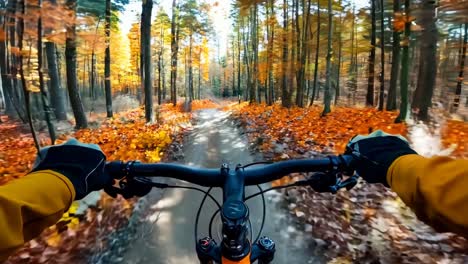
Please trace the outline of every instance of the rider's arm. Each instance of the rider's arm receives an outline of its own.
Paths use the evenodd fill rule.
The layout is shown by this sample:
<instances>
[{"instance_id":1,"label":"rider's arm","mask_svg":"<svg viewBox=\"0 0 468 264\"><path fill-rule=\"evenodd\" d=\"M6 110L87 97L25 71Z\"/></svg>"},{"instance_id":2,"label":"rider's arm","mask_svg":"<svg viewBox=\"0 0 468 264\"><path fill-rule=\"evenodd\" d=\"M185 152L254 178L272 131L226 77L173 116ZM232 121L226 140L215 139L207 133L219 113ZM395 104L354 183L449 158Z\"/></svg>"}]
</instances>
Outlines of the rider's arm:
<instances>
[{"instance_id":1,"label":"rider's arm","mask_svg":"<svg viewBox=\"0 0 468 264\"><path fill-rule=\"evenodd\" d=\"M427 158L417 155L406 155L400 157L393 162L387 173L387 182L391 187L409 207L413 209L417 216L423 221L440 231L451 231L468 237L468 160L456 160L446 157L439 157Z\"/></svg>"},{"instance_id":2,"label":"rider's arm","mask_svg":"<svg viewBox=\"0 0 468 264\"><path fill-rule=\"evenodd\" d=\"M348 143L346 151L357 157L355 166L357 173L370 183L380 183L392 188L408 206L412 208L420 219L440 231L451 231L468 238L468 160L455 160L445 157L424 158L418 155L410 146L407 140L399 135L391 135L379 130L367 135L360 135L355 137Z\"/></svg>"},{"instance_id":3,"label":"rider's arm","mask_svg":"<svg viewBox=\"0 0 468 264\"><path fill-rule=\"evenodd\" d=\"M71 204L75 197L75 190L70 180L62 174L49 170L35 172L0 187L0 263L7 259L10 254L20 247L26 242L37 236L46 228L56 223Z\"/></svg>"},{"instance_id":4,"label":"rider's arm","mask_svg":"<svg viewBox=\"0 0 468 264\"><path fill-rule=\"evenodd\" d=\"M105 173L105 155L97 145L85 144L73 139L63 144L43 148L33 167L33 172L22 178L0 187L0 263L25 242L40 234L43 229L56 223L71 204L73 200L83 199L89 193L112 185L113 181L111 176Z\"/></svg>"}]
</instances>

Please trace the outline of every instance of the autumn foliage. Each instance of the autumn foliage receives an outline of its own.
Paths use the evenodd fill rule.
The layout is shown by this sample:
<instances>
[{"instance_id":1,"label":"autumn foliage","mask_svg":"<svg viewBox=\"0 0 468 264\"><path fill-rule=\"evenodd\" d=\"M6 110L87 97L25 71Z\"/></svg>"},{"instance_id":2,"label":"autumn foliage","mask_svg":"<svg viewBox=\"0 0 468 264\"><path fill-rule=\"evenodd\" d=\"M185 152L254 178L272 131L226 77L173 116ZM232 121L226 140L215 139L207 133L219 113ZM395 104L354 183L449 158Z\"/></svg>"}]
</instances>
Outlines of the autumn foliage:
<instances>
[{"instance_id":1,"label":"autumn foliage","mask_svg":"<svg viewBox=\"0 0 468 264\"><path fill-rule=\"evenodd\" d=\"M338 107L325 117L321 117L321 108L317 106L306 108L307 109L294 107L290 109L283 108L278 105L270 106L259 105L247 106L243 104L235 107L237 116L246 122L250 129L248 135L251 140L261 141L260 149L266 151L272 148L274 144L288 143L288 145L295 145L290 149L291 153L304 153L311 150L316 152L341 153L345 150L345 147L350 138L358 134L367 134L371 131L379 129L389 133L406 135L406 128L404 124L394 124L393 121L398 114L394 112L380 112L374 109L362 109Z\"/></svg>"},{"instance_id":2,"label":"autumn foliage","mask_svg":"<svg viewBox=\"0 0 468 264\"><path fill-rule=\"evenodd\" d=\"M74 204L57 225L47 230L38 238L28 243L16 254L9 259L8 263L63 263L67 262L76 263L86 263L86 255L107 250L109 243L109 235L127 223L133 207L133 202L121 198L113 199L104 194L96 206L88 209L85 215L75 216L78 204ZM123 113L116 114L114 118L106 120L98 128L80 130L74 133L61 136L60 143L70 137L74 137L83 142L98 144L106 154L108 160L139 160L147 162L158 162L163 158L170 144L174 141L180 141L184 130L190 126L190 114L182 112L168 104L163 106L158 110L159 122L152 124L145 124L144 113L140 108ZM23 130L23 126L15 122L8 121L0 125L0 142L0 180L2 185L13 179L21 177L29 171L36 155L36 151L29 131ZM47 140L43 139L41 143L46 144ZM45 138L46 134L40 137Z\"/></svg>"},{"instance_id":3,"label":"autumn foliage","mask_svg":"<svg viewBox=\"0 0 468 264\"><path fill-rule=\"evenodd\" d=\"M225 108L234 110L235 116L241 119L247 126L249 139L259 143L259 149L267 152L273 148L275 144L288 143L290 153L280 153L282 154L299 153L303 154L308 151L332 153L342 153L348 141L355 135L368 133L379 129L392 134L400 134L406 137L408 131L405 123L394 124L394 120L399 113L386 111L378 111L372 108L357 108L337 107L327 116L321 117L322 108L318 106L307 108L294 107L289 109L283 108L278 105L269 106L261 105L250 105L245 103ZM443 147L455 146L455 151L451 154L455 157L466 157L467 144L466 135L468 131L468 126L465 122L448 120L441 130Z\"/></svg>"},{"instance_id":4,"label":"autumn foliage","mask_svg":"<svg viewBox=\"0 0 468 264\"><path fill-rule=\"evenodd\" d=\"M457 263L462 263L468 248L468 243L464 238L451 234L439 234L418 220L410 209L406 207L396 194L380 185L372 185L361 181L351 191L341 190L337 195L317 193L308 188L289 189L285 192L289 210L305 224L305 232L310 232L315 239L315 248L331 263ZM389 133L406 135L408 129L405 124L393 124L397 112L382 112L367 108L362 109L338 107L325 117L321 117L321 107L285 109L277 105L272 106L240 104L226 109L233 111L233 116L244 128L253 149L261 152L266 159L310 158L342 153L348 140L356 134L366 134L373 130L381 129ZM459 157L466 157L466 134L468 130L466 123L454 121L448 121L442 130L442 141L445 147L457 145L452 155ZM274 185L281 185L303 177L300 173L278 180Z\"/></svg>"}]
</instances>

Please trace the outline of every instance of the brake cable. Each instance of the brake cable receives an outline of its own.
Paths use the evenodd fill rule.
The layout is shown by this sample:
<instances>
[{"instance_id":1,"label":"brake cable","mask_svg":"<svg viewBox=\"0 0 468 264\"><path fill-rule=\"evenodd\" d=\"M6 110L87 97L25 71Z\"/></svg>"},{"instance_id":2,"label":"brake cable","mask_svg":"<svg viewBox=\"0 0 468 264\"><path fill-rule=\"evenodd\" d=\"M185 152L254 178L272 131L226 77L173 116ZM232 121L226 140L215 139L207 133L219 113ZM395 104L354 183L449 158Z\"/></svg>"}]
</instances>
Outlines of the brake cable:
<instances>
[{"instance_id":1,"label":"brake cable","mask_svg":"<svg viewBox=\"0 0 468 264\"><path fill-rule=\"evenodd\" d=\"M341 180L341 179L337 177L334 185L328 186L327 190L325 191L318 191L321 192L330 192L334 194L339 190L345 187L348 191L349 190L355 186L359 177L357 174L353 174L355 175L351 176L345 180ZM271 187L260 192L251 195L245 198L245 202L246 201L259 195L263 195L265 193L270 191L275 190L293 187L304 186L310 186L315 190L313 186L312 185L314 180L313 176L310 177L304 180L299 180L290 184L281 186Z\"/></svg>"},{"instance_id":2,"label":"brake cable","mask_svg":"<svg viewBox=\"0 0 468 264\"><path fill-rule=\"evenodd\" d=\"M203 198L197 211L195 222L194 232L195 244L199 243L198 242L197 240L198 228L198 224L201 212L202 209L204 204L207 197L209 196L213 197L208 193L210 193L213 187L210 187L205 193L205 194ZM220 207L218 210L219 210L222 208Z\"/></svg>"},{"instance_id":3,"label":"brake cable","mask_svg":"<svg viewBox=\"0 0 468 264\"><path fill-rule=\"evenodd\" d=\"M260 161L258 162L254 162L244 165L241 167L240 168L244 169L251 166L263 164L271 164L274 162L270 161Z\"/></svg>"},{"instance_id":4,"label":"brake cable","mask_svg":"<svg viewBox=\"0 0 468 264\"><path fill-rule=\"evenodd\" d=\"M263 213L262 216L262 223L256 238L254 242L254 244L257 243L257 242L261 235L263 231L264 226L266 217L266 203L265 196L263 190L260 185L257 185L257 186L262 194Z\"/></svg>"},{"instance_id":5,"label":"brake cable","mask_svg":"<svg viewBox=\"0 0 468 264\"><path fill-rule=\"evenodd\" d=\"M148 184L154 187L162 189L169 188L176 188L194 190L204 193L204 195L197 212L195 221L194 232L195 243L197 243L198 225L201 212L202 209L206 199L208 197L217 205L218 209L216 212L218 212L222 209L220 204L210 193L213 187L211 187L206 191L202 189L196 187L188 186L183 186L171 185L163 183L159 183L150 181L147 181L146 184Z\"/></svg>"}]
</instances>

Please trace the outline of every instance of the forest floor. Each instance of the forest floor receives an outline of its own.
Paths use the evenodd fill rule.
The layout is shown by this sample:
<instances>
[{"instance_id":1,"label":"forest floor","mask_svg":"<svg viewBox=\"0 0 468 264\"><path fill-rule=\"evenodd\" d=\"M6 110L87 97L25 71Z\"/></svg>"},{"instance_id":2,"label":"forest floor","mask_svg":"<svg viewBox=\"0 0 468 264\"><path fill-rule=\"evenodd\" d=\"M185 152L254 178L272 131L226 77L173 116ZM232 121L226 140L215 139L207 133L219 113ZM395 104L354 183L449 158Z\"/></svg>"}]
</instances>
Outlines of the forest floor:
<instances>
[{"instance_id":1,"label":"forest floor","mask_svg":"<svg viewBox=\"0 0 468 264\"><path fill-rule=\"evenodd\" d=\"M468 243L464 238L448 233L437 233L421 222L417 220L415 216L394 193L380 185L370 185L362 181L350 191L341 191L336 195L316 193L308 188L298 188L285 192L286 197L290 197L291 214L295 214L302 221L311 226L310 232L324 249L325 258L334 263L468 263ZM413 147L425 155L449 155L460 158L467 158L467 146L468 123L458 121L446 121L428 127L422 124L393 124L397 113L389 112L379 112L373 109L336 108L326 117L320 117L321 107L283 109L277 105L271 107L245 104L225 108L233 113L233 117L245 130L250 142L250 148L264 154L265 159L274 160L318 157L326 155L342 153L348 140L356 134L366 134L370 131L380 129L390 133L401 134L409 138ZM303 175L298 174L278 180L275 184L281 185Z\"/></svg>"},{"instance_id":2,"label":"forest floor","mask_svg":"<svg viewBox=\"0 0 468 264\"><path fill-rule=\"evenodd\" d=\"M275 106L232 104L221 102L223 111L205 112L195 116L181 111L182 105L175 107L164 105L157 110L157 123L145 126L143 112L141 108L116 114L114 118L101 122L97 117L91 128L74 132L67 132L60 137L59 143L73 136L85 142L99 144L110 160L172 161L185 162L201 166L218 166L221 159L237 159L244 162L261 158L271 160L322 156L333 153L341 153L347 141L355 134L364 134L371 130L379 129L407 136L419 153L427 155L443 154L466 159L468 123L440 118L430 127L420 124L394 124L395 113L375 111L371 109L335 108L329 116L321 119L319 107L285 109ZM341 192L335 196L317 193L304 188L292 189L285 193L277 193L270 196L270 210L279 214L285 205L290 211L282 213L286 222L269 222L283 227L283 233L275 231L274 226L267 227L266 235L278 235L275 239L287 245L285 238L294 239L299 231L303 231L302 239L307 241L302 248L313 248L324 254L318 259L317 254L305 255L300 249L294 254L315 262L344 263L359 262L404 263L414 262L433 263L468 263L468 242L463 238L450 234L438 234L420 222L415 217L392 192L378 185L368 185L362 182L349 192ZM79 263L88 262L82 256L89 255L91 263L127 262L132 263L146 263L142 253L133 249L126 251L128 239L135 240L148 227L164 230L147 224L138 229L142 219L152 220L152 214L141 215L141 209L153 204L161 198L161 192L154 192L146 199L134 200L112 199L105 195L98 196L97 203L80 212L77 204L63 217L59 224L47 230L38 238L28 243L6 262L9 263ZM0 185L22 176L29 171L35 156L35 150L27 127L4 118L0 126ZM150 213L162 206L169 211L165 214L189 222L198 193L166 192L165 197ZM166 244L168 252L182 247L188 255L188 248L193 249L193 239L187 239L177 243L153 237L148 246ZM210 101L195 101L192 110L221 107L218 103ZM226 150L225 144L233 142L249 146L250 152L244 147L237 153L233 150ZM176 221L174 230L184 230L183 234L192 234L191 224L182 224ZM198 144L209 133L216 133L222 143L216 143L208 137L208 145ZM174 207L169 204L182 198L187 196L190 204ZM42 145L48 145L47 134L39 133ZM300 175L293 175L273 184L283 184ZM154 250L169 261L177 261L159 250ZM277 199L288 201L283 207L275 205ZM199 125L205 123L211 126L193 127L192 122L197 120ZM292 256L286 253L279 253L278 258ZM216 113L217 118L213 118L207 113ZM174 239L181 232L173 232ZM233 151L235 156L225 156ZM206 153L207 157L199 154Z\"/></svg>"},{"instance_id":3,"label":"forest floor","mask_svg":"<svg viewBox=\"0 0 468 264\"><path fill-rule=\"evenodd\" d=\"M91 199L93 203L87 208L86 204L90 196L86 197L82 203L74 203L70 209L57 225L44 231L40 237L29 242L5 263L87 263L87 259L82 256L93 256L107 251L109 246L113 244L113 235L119 229L128 225L136 200L113 199L106 195L99 195L95 198ZM89 123L92 128L79 130L75 132L64 129L64 134L60 135L57 143L65 142L69 137L74 137L83 142L99 144L109 160L140 160L146 162L157 162L169 156L177 156L178 145L183 138L185 131L191 128L191 114L182 112L181 106L173 107L167 104L160 107L157 111L157 122L150 124L145 124L144 113L142 109L135 109L116 114L113 119L105 119L98 115L93 115ZM0 185L22 176L29 172L36 154L31 135L24 124L4 118L0 128ZM51 144L45 131L38 134L42 146ZM210 106L211 102L202 102L194 103L194 109L201 108L206 103ZM70 127L66 123L64 127Z\"/></svg>"}]
</instances>

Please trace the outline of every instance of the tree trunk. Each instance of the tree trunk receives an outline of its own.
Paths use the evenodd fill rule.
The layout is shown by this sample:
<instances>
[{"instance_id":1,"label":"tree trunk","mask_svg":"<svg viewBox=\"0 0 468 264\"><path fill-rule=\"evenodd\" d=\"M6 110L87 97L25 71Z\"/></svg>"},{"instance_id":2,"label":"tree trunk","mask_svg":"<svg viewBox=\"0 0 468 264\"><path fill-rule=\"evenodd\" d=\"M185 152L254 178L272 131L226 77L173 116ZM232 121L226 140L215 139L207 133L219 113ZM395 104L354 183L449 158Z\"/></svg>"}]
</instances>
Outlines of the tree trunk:
<instances>
[{"instance_id":1,"label":"tree trunk","mask_svg":"<svg viewBox=\"0 0 468 264\"><path fill-rule=\"evenodd\" d=\"M161 105L162 103L162 89L161 91L162 83L162 73L161 75L162 67L162 55L163 57L161 50L158 53L158 77L157 86L158 100L158 104Z\"/></svg>"},{"instance_id":2,"label":"tree trunk","mask_svg":"<svg viewBox=\"0 0 468 264\"><path fill-rule=\"evenodd\" d=\"M381 60L381 72L379 76L380 84L379 107L378 106L379 111L383 111L384 107L384 103L385 81L385 48L384 17L384 0L380 0L380 38Z\"/></svg>"},{"instance_id":3,"label":"tree trunk","mask_svg":"<svg viewBox=\"0 0 468 264\"><path fill-rule=\"evenodd\" d=\"M340 14L339 18L340 24L340 30L337 32L340 32L338 36L338 50L339 48L338 55L337 76L335 93L335 97L334 104L337 105L339 99L340 93L340 77L341 73L342 57L342 34L341 34L343 22L342 13L341 11ZM339 4L341 7L342 3L342 0L340 0Z\"/></svg>"},{"instance_id":4,"label":"tree trunk","mask_svg":"<svg viewBox=\"0 0 468 264\"><path fill-rule=\"evenodd\" d=\"M250 103L254 103L257 102L258 84L258 36L257 32L258 24L258 4L255 3L253 8L252 21L252 25L251 23L252 28L251 32L252 36L252 42L253 58L252 71L253 69L252 76L252 86L250 90Z\"/></svg>"},{"instance_id":5,"label":"tree trunk","mask_svg":"<svg viewBox=\"0 0 468 264\"><path fill-rule=\"evenodd\" d=\"M348 101L348 105L351 105L351 100L352 98L352 103L354 106L355 102L355 97L357 90L357 80L358 76L357 72L356 43L356 35L355 30L356 32L355 21L355 6L353 6L352 16L351 35L351 56L350 60L349 77L347 82L348 94L347 93Z\"/></svg>"},{"instance_id":6,"label":"tree trunk","mask_svg":"<svg viewBox=\"0 0 468 264\"><path fill-rule=\"evenodd\" d=\"M237 28L237 95L239 99L239 103L240 103L241 93L241 46L240 29L240 25L238 25Z\"/></svg>"},{"instance_id":7,"label":"tree trunk","mask_svg":"<svg viewBox=\"0 0 468 264\"><path fill-rule=\"evenodd\" d=\"M26 98L22 98L21 91L18 87L18 80L17 78L18 74L19 62L18 55L13 53L8 54L8 43L6 46L6 57L7 61L6 65L7 73L11 82L11 88L9 96L17 113L21 120L25 123L27 122L27 113L25 113L24 105L21 102ZM16 38L17 29L18 25L17 26L16 20L17 16L16 11L20 3L16 0L11 0L13 1L8 1L6 16L7 22L7 28L9 32L4 32L8 38L10 47L17 47Z\"/></svg>"},{"instance_id":8,"label":"tree trunk","mask_svg":"<svg viewBox=\"0 0 468 264\"><path fill-rule=\"evenodd\" d=\"M77 71L76 62L76 29L75 24L67 26L65 55L66 59L67 90L69 94L71 106L73 111L76 123L75 127L78 129L87 128L88 125L86 117L78 88ZM73 15L74 21L76 18L76 0L67 0L66 5L67 3L68 8L73 11Z\"/></svg>"},{"instance_id":9,"label":"tree trunk","mask_svg":"<svg viewBox=\"0 0 468 264\"><path fill-rule=\"evenodd\" d=\"M142 6L141 25L142 30L141 39L141 45L143 49L143 56L141 57L143 69L142 68L143 75L142 86L144 87L145 103L145 114L146 122L151 122L153 118L153 109L152 86L153 82L152 77L152 67L151 44L151 16L153 5L153 0L143 0Z\"/></svg>"},{"instance_id":10,"label":"tree trunk","mask_svg":"<svg viewBox=\"0 0 468 264\"><path fill-rule=\"evenodd\" d=\"M231 44L232 50L232 85L231 90L232 88L232 95L233 97L237 95L236 82L235 78L236 76L236 60L235 62L236 57L234 45L235 45L234 37L233 35ZM199 62L200 64L200 59Z\"/></svg>"},{"instance_id":11,"label":"tree trunk","mask_svg":"<svg viewBox=\"0 0 468 264\"><path fill-rule=\"evenodd\" d=\"M16 114L15 109L15 105L13 99L12 83L10 77L8 69L9 65L8 64L7 43L7 39L0 39L0 66L2 82L2 88L5 101L5 105L6 109L5 110L7 115L13 116ZM8 28L8 24L7 19L4 15L0 17L3 31L7 32Z\"/></svg>"},{"instance_id":12,"label":"tree trunk","mask_svg":"<svg viewBox=\"0 0 468 264\"><path fill-rule=\"evenodd\" d=\"M406 117L408 110L408 88L409 66L409 49L410 43L411 25L411 21L409 21L410 13L410 0L405 0L405 15L407 19L405 25L405 35L401 45L403 49L402 52L402 59L401 63L402 65L401 69L400 92L401 96L400 111L399 115L394 122L398 123L406 121Z\"/></svg>"},{"instance_id":13,"label":"tree trunk","mask_svg":"<svg viewBox=\"0 0 468 264\"><path fill-rule=\"evenodd\" d=\"M368 69L368 86L366 98L366 105L369 106L373 106L374 104L374 89L375 67L375 57L376 35L376 14L375 1L377 0L371 0L371 50L369 54Z\"/></svg>"},{"instance_id":14,"label":"tree trunk","mask_svg":"<svg viewBox=\"0 0 468 264\"><path fill-rule=\"evenodd\" d=\"M306 85L305 78L305 69L307 57L309 34L311 0L307 0L307 6L303 0L303 16L306 15L303 18L302 31L298 28L297 32L300 37L298 37L298 42L300 42L300 45L298 45L298 61L297 80L297 85L296 104L300 107L304 107L304 99L305 83ZM295 23L298 25L298 22ZM296 9L296 13L298 12ZM298 18L295 19L299 20Z\"/></svg>"},{"instance_id":15,"label":"tree trunk","mask_svg":"<svg viewBox=\"0 0 468 264\"><path fill-rule=\"evenodd\" d=\"M332 46L332 39L333 21L333 17L332 0L328 0L328 37L327 54L326 77L326 83L324 93L324 109L322 113L322 117L323 116L327 114L331 111L330 107L331 99L331 65L332 51L333 53Z\"/></svg>"},{"instance_id":16,"label":"tree trunk","mask_svg":"<svg viewBox=\"0 0 468 264\"><path fill-rule=\"evenodd\" d=\"M24 19L26 13L25 10L25 0L19 0L19 8L21 11L21 15L18 19L18 29L17 27L19 53L18 57L19 67L19 72L21 80L22 90L24 94L25 105L26 107L26 112L33 139L35 145L39 156L40 156L40 144L36 134L35 129L33 125L32 116L30 105L30 94L29 90L28 90L23 68L23 36L25 28L25 24Z\"/></svg>"},{"instance_id":17,"label":"tree trunk","mask_svg":"<svg viewBox=\"0 0 468 264\"><path fill-rule=\"evenodd\" d=\"M110 40L111 8L111 0L106 0L106 10L105 15L106 23L105 28L106 38L105 61L105 89L106 107L107 117L109 118L113 117L112 104L111 78L110 67Z\"/></svg>"},{"instance_id":18,"label":"tree trunk","mask_svg":"<svg viewBox=\"0 0 468 264\"><path fill-rule=\"evenodd\" d=\"M201 100L201 51L199 54L198 62L199 60L198 75L198 91L197 95L198 100Z\"/></svg>"},{"instance_id":19,"label":"tree trunk","mask_svg":"<svg viewBox=\"0 0 468 264\"><path fill-rule=\"evenodd\" d=\"M97 37L94 37L93 42L92 50L91 55L91 68L90 89L91 97L93 100L93 102L96 98L96 94L97 95L95 87L96 87L96 56L95 51L97 39ZM98 34L98 31L101 19L98 19L95 30L95 36L99 35Z\"/></svg>"},{"instance_id":20,"label":"tree trunk","mask_svg":"<svg viewBox=\"0 0 468 264\"><path fill-rule=\"evenodd\" d=\"M246 81L246 89L244 95L244 99L246 102L249 98L249 92L251 88L252 84L251 64L249 56L249 50L248 46L250 34L245 32L245 30L243 30L242 38L243 42L244 51L243 56L244 54L243 58L246 69L247 76ZM243 28L244 28L244 24L242 19L241 22Z\"/></svg>"},{"instance_id":21,"label":"tree trunk","mask_svg":"<svg viewBox=\"0 0 468 264\"><path fill-rule=\"evenodd\" d=\"M269 24L269 28L270 34L269 32L268 47L269 53L268 57L269 61L268 66L268 85L267 89L269 90L268 105L272 105L275 100L274 91L274 86L273 65L273 56L274 42L275 24L273 23ZM269 5L268 4L266 8L271 8L270 17L276 17L274 6L275 2L274 0L270 0Z\"/></svg>"},{"instance_id":22,"label":"tree trunk","mask_svg":"<svg viewBox=\"0 0 468 264\"><path fill-rule=\"evenodd\" d=\"M282 43L283 47L282 56L282 106L287 108L291 107L290 96L288 86L287 74L288 52L288 13L287 0L283 0L283 36Z\"/></svg>"},{"instance_id":23,"label":"tree trunk","mask_svg":"<svg viewBox=\"0 0 468 264\"><path fill-rule=\"evenodd\" d=\"M56 48L55 43L51 42L45 42L46 49L46 53L48 70L50 98L53 109L57 120L66 120L67 118L65 104L65 98L64 91L62 90L60 81L59 77L59 73L57 65Z\"/></svg>"},{"instance_id":24,"label":"tree trunk","mask_svg":"<svg viewBox=\"0 0 468 264\"><path fill-rule=\"evenodd\" d=\"M468 25L466 22L464 25L464 31L463 42L460 61L459 72L457 83L453 105L452 112L456 112L460 104L461 95L464 79L464 72L466 55L468 38Z\"/></svg>"},{"instance_id":25,"label":"tree trunk","mask_svg":"<svg viewBox=\"0 0 468 264\"><path fill-rule=\"evenodd\" d=\"M391 69L390 86L389 88L386 109L387 111L391 111L396 110L397 106L396 104L397 98L397 87L399 74L400 62L400 57L401 59L400 52L401 49L400 44L400 34L394 26L393 30L393 34L392 65ZM394 14L400 13L400 0L394 0L393 4L393 8Z\"/></svg>"},{"instance_id":26,"label":"tree trunk","mask_svg":"<svg viewBox=\"0 0 468 264\"><path fill-rule=\"evenodd\" d=\"M37 31L38 41L37 39L38 63L38 69L37 67L39 78L39 86L41 94L41 99L47 125L52 145L54 145L56 138L55 129L51 121L51 117L50 116L51 112L48 103L47 93L45 89L44 81L44 77L42 69L43 61L43 54L42 31L42 0L38 0L39 11L40 11L38 19Z\"/></svg>"},{"instance_id":27,"label":"tree trunk","mask_svg":"<svg viewBox=\"0 0 468 264\"><path fill-rule=\"evenodd\" d=\"M288 87L289 91L288 92L291 102L292 105L294 103L293 98L292 100L294 89L296 85L297 86L295 82L296 66L296 54L297 42L295 39L295 21L297 20L294 16L296 5L295 1L293 1L291 7L291 14L290 25L291 25L289 38L290 40L290 47L291 49L289 62Z\"/></svg>"},{"instance_id":28,"label":"tree trunk","mask_svg":"<svg viewBox=\"0 0 468 264\"><path fill-rule=\"evenodd\" d=\"M312 95L310 99L310 101L309 106L313 105L314 100L316 95L318 80L318 72L319 54L320 36L321 18L320 5L320 1L317 1L317 18L316 47L315 53L314 72L314 77Z\"/></svg>"},{"instance_id":29,"label":"tree trunk","mask_svg":"<svg viewBox=\"0 0 468 264\"><path fill-rule=\"evenodd\" d=\"M173 0L172 5L172 10L171 33L171 73L170 82L171 100L174 107L177 103L177 69L178 55L179 23L179 16L178 11L179 13L179 8L176 0Z\"/></svg>"},{"instance_id":30,"label":"tree trunk","mask_svg":"<svg viewBox=\"0 0 468 264\"><path fill-rule=\"evenodd\" d=\"M193 68L192 61L193 37L193 31L194 30L190 29L189 40L189 44L188 65L188 89L186 95L185 101L185 105L186 111L191 111L191 103L193 99Z\"/></svg>"},{"instance_id":31,"label":"tree trunk","mask_svg":"<svg viewBox=\"0 0 468 264\"><path fill-rule=\"evenodd\" d=\"M438 33L435 21L435 13L436 3L431 0L424 0L421 9L421 17L420 24L424 29L422 33L420 47L420 58L417 87L414 93L414 96L412 104L412 108L417 109L418 114L417 115L420 120L427 121L429 117L428 114L428 109L431 105L437 70L437 47Z\"/></svg>"}]
</instances>

